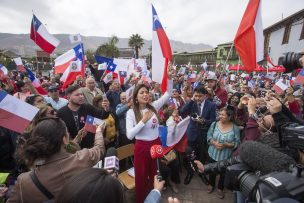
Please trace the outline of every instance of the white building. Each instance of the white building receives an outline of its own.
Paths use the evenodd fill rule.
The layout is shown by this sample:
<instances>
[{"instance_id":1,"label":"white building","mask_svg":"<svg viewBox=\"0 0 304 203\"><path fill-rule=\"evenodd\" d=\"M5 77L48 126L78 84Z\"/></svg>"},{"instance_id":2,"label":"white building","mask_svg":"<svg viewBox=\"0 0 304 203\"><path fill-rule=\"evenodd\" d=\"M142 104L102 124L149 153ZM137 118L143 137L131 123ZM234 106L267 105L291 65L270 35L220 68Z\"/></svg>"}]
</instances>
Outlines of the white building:
<instances>
[{"instance_id":1,"label":"white building","mask_svg":"<svg viewBox=\"0 0 304 203\"><path fill-rule=\"evenodd\" d=\"M288 52L300 52L304 50L304 9L270 26L264 30L264 47L265 59L268 54L274 63L274 64L278 64L279 57Z\"/></svg>"}]
</instances>

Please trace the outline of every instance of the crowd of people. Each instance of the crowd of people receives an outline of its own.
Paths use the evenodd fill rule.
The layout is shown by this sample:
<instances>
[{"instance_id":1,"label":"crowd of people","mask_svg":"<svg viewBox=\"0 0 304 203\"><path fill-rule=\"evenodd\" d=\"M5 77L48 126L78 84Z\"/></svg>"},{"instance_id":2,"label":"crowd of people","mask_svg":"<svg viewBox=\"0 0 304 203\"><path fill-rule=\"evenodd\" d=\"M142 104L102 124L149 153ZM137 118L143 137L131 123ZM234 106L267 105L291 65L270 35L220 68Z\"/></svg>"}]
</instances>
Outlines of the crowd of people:
<instances>
[{"instance_id":1,"label":"crowd of people","mask_svg":"<svg viewBox=\"0 0 304 203\"><path fill-rule=\"evenodd\" d=\"M0 202L44 202L48 201L65 202L125 202L124 188L115 176L108 171L91 167L104 158L106 150L112 147L117 148L134 142L135 194L137 203L160 202L161 192L164 187L171 187L175 193L179 193L180 176L179 169L183 164L186 168L187 174L183 182L185 185L189 184L194 174L193 166L186 155L190 151L195 154L199 171L204 172L204 164L217 162L238 155L240 145L247 141L267 140L270 136L277 141L270 146L279 149L281 145L280 125L282 120L302 124L304 108L303 86L290 82L292 77L278 72L271 81L266 77L256 74L224 73L218 70L198 71L196 81L190 81L186 73L180 74L170 63L168 67L168 86L166 92L162 92L160 84L143 80L139 74L131 74L122 85L117 78L107 84L101 79L106 75L97 68L98 64L88 64L85 77L80 76L67 88L63 90L59 75L43 76L36 74L48 95L40 95L32 84L27 75L21 72L13 71L0 79L0 90L40 109L22 135L0 126L0 171L4 186L0 192ZM176 124L187 116L191 117L185 136L187 137L187 152L173 149L161 159L161 171L164 181L159 181L156 177L157 165L155 160L150 157L150 146L162 144L159 135L159 125L169 126L172 122ZM220 200L225 197L224 187L225 173L221 172L216 185L216 175L210 173L207 190L208 194L216 191ZM95 135L85 129L87 116L91 116L104 120L103 124L98 126ZM286 91L276 92L271 87L280 80L289 87ZM304 164L304 153L300 150L297 156L291 156L299 163ZM125 170L131 164L128 160L120 163L121 170ZM126 91L135 84L135 88L131 97L126 96ZM175 198L170 198L169 202L180 202Z\"/></svg>"}]
</instances>

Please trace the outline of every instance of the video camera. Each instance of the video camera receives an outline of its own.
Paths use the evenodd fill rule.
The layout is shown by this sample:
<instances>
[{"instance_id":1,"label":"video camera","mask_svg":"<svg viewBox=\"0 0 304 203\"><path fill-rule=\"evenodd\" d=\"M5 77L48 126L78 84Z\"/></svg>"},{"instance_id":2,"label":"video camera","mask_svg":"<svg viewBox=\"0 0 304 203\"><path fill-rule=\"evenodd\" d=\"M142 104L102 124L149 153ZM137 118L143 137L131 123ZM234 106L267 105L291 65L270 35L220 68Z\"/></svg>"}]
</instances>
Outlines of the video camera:
<instances>
[{"instance_id":1,"label":"video camera","mask_svg":"<svg viewBox=\"0 0 304 203\"><path fill-rule=\"evenodd\" d=\"M304 53L301 53L289 52L285 54L284 55L284 56L279 57L278 64L284 66L286 70L285 72L291 72L296 69L303 67L304 64L301 64L300 59L304 54Z\"/></svg>"},{"instance_id":2,"label":"video camera","mask_svg":"<svg viewBox=\"0 0 304 203\"><path fill-rule=\"evenodd\" d=\"M288 172L272 172L267 174L261 175L259 171L255 173L246 165L241 161L238 163L230 160L226 172L225 185L228 189L241 191L248 201L259 202L274 202L277 200L283 200L282 198L289 198L288 200L284 199L284 202L292 202L304 201L304 165L297 164L289 169ZM304 126L294 123L290 123L282 126L282 148L289 150L293 150L298 154L298 150L303 152L304 148Z\"/></svg>"}]
</instances>

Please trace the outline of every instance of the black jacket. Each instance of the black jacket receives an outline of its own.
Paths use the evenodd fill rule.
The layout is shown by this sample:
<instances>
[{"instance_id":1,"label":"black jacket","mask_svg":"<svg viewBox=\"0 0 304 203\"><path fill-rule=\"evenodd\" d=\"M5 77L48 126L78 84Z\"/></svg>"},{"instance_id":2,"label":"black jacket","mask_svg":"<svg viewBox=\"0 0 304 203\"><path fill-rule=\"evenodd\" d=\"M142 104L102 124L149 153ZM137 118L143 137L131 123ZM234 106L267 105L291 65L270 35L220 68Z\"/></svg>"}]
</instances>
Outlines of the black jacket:
<instances>
[{"instance_id":1,"label":"black jacket","mask_svg":"<svg viewBox=\"0 0 304 203\"><path fill-rule=\"evenodd\" d=\"M84 127L87 115L89 115L97 118L104 119L108 117L109 116L109 112L104 111L103 109L98 109L93 106L89 104L82 104L78 111L78 120L79 130L83 128ZM68 105L67 105L58 110L57 115L59 117L64 121L67 126L68 130L69 133L71 138L75 138L78 132L78 131L74 118L72 111L68 107ZM82 140L80 144L81 148L89 148L93 147L94 141L94 134L90 133L88 133L86 137Z\"/></svg>"}]
</instances>

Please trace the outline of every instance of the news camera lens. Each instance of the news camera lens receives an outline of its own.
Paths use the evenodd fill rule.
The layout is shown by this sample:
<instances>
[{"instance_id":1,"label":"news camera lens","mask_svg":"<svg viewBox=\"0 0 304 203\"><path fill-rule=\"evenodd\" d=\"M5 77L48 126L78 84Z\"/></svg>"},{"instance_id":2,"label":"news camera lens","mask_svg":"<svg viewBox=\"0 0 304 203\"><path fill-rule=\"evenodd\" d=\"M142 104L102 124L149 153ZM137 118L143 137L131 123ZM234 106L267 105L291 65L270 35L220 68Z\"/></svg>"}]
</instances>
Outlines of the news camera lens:
<instances>
[{"instance_id":1,"label":"news camera lens","mask_svg":"<svg viewBox=\"0 0 304 203\"><path fill-rule=\"evenodd\" d=\"M238 177L240 187L240 191L247 197L251 194L250 193L253 189L257 182L259 178L254 174L250 172L246 171L243 171Z\"/></svg>"},{"instance_id":2,"label":"news camera lens","mask_svg":"<svg viewBox=\"0 0 304 203\"><path fill-rule=\"evenodd\" d=\"M283 65L284 66L286 70L285 72L290 72L294 70L302 67L301 63L300 62L300 58L302 57L303 53L288 52L283 56L280 57L278 63L279 65Z\"/></svg>"}]
</instances>

